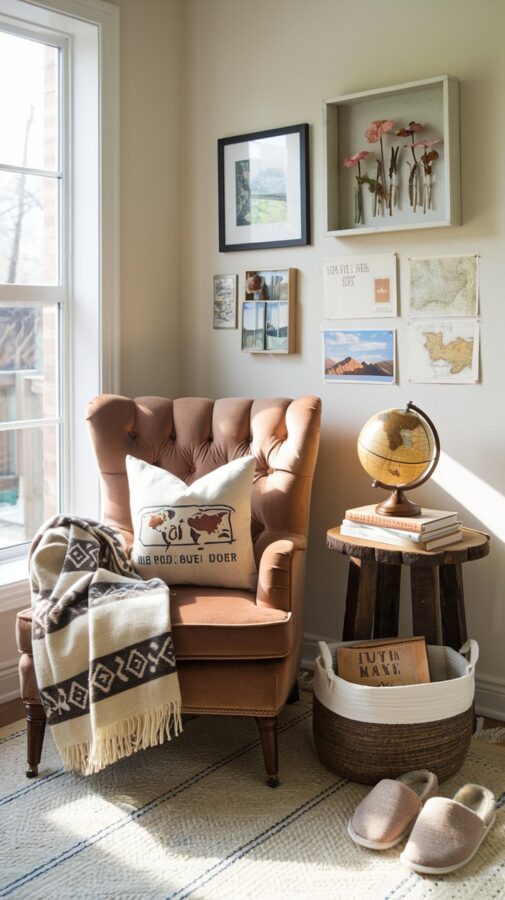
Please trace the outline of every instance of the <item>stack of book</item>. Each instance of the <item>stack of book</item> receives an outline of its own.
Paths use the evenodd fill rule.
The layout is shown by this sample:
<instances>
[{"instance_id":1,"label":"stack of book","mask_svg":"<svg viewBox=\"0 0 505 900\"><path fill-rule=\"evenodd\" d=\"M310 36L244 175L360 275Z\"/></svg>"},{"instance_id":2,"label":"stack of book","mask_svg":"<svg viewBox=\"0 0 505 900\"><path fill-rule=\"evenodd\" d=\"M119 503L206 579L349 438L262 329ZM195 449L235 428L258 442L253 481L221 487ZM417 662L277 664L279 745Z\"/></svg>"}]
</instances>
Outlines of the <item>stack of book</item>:
<instances>
[{"instance_id":1,"label":"stack of book","mask_svg":"<svg viewBox=\"0 0 505 900\"><path fill-rule=\"evenodd\" d=\"M415 517L394 517L380 515L376 513L374 504L347 510L339 532L345 536L356 537L375 542L391 544L414 550L434 550L461 541L463 536L461 523L458 519L458 513L454 512L423 508L420 515Z\"/></svg>"}]
</instances>

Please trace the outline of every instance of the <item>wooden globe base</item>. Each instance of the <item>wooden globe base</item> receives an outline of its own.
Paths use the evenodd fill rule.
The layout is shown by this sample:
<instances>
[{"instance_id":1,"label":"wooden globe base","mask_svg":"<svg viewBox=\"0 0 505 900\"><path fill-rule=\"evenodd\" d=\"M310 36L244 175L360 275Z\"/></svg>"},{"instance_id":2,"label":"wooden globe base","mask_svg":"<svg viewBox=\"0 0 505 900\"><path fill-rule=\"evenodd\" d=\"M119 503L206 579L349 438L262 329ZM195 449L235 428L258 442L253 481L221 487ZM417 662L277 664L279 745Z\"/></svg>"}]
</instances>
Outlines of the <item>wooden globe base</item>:
<instances>
[{"instance_id":1,"label":"wooden globe base","mask_svg":"<svg viewBox=\"0 0 505 900\"><path fill-rule=\"evenodd\" d=\"M419 516L421 513L421 508L416 504L408 499L402 490L395 488L392 492L388 499L377 505L375 509L376 513L383 516L410 517Z\"/></svg>"}]
</instances>

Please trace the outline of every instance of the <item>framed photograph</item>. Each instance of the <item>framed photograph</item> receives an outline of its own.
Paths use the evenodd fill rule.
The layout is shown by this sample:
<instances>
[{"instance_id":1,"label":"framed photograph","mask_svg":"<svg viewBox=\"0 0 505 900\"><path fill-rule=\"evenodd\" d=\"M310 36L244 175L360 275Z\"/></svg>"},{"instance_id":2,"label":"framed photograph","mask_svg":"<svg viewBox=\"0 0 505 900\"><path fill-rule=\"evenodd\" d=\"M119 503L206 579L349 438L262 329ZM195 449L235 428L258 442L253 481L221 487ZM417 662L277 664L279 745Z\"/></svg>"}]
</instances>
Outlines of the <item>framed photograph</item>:
<instances>
[{"instance_id":1,"label":"framed photograph","mask_svg":"<svg viewBox=\"0 0 505 900\"><path fill-rule=\"evenodd\" d=\"M244 302L242 306L242 350L253 351L260 351L264 350L265 342L265 304L261 302L256 302Z\"/></svg>"},{"instance_id":2,"label":"framed photograph","mask_svg":"<svg viewBox=\"0 0 505 900\"><path fill-rule=\"evenodd\" d=\"M270 301L266 303L265 330L265 349L268 351L281 352L279 351L288 352L289 314L288 301Z\"/></svg>"},{"instance_id":3,"label":"framed photograph","mask_svg":"<svg viewBox=\"0 0 505 900\"><path fill-rule=\"evenodd\" d=\"M290 280L290 269L285 269L281 270L276 270L246 271L245 276L245 300L259 300L263 301L274 300L288 300L293 289Z\"/></svg>"},{"instance_id":4,"label":"framed photograph","mask_svg":"<svg viewBox=\"0 0 505 900\"><path fill-rule=\"evenodd\" d=\"M219 238L220 252L304 245L310 243L309 200L309 171L308 124L302 124L218 140Z\"/></svg>"},{"instance_id":5,"label":"framed photograph","mask_svg":"<svg viewBox=\"0 0 505 900\"><path fill-rule=\"evenodd\" d=\"M348 382L394 384L396 381L395 330L323 330L323 380L327 382Z\"/></svg>"},{"instance_id":6,"label":"framed photograph","mask_svg":"<svg viewBox=\"0 0 505 900\"><path fill-rule=\"evenodd\" d=\"M242 323L242 351L258 353L295 353L295 320L296 282L297 270L293 268L271 270L249 270L245 272ZM260 339L260 330L259 325L253 342L251 333L252 311L254 306L262 309L255 315L261 319L263 332L263 345Z\"/></svg>"},{"instance_id":7,"label":"framed photograph","mask_svg":"<svg viewBox=\"0 0 505 900\"><path fill-rule=\"evenodd\" d=\"M213 329L232 328L237 328L237 309L238 275L214 275L213 280Z\"/></svg>"}]
</instances>

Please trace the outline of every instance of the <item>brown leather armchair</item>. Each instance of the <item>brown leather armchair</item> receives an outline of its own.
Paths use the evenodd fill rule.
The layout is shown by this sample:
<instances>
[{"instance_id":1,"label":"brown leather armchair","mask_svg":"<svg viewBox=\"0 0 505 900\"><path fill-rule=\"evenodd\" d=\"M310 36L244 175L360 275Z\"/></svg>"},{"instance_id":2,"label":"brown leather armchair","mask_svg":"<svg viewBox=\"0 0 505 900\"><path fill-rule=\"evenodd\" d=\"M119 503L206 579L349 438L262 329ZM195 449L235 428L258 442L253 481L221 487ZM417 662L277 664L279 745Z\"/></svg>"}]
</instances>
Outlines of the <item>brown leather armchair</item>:
<instances>
[{"instance_id":1,"label":"brown leather armchair","mask_svg":"<svg viewBox=\"0 0 505 900\"><path fill-rule=\"evenodd\" d=\"M305 551L312 480L319 444L321 403L318 397L261 399L230 398L213 401L201 398L168 399L153 397L132 399L114 395L103 395L89 403L87 419L100 473L105 522L120 529L129 545L133 536L124 456L130 454L167 470L188 483L239 456L252 453L257 459L252 498L252 531L258 574L257 593L238 590L176 586L171 589L171 617L184 712L256 716L269 785L278 785L277 718L295 687L301 651L303 616ZM31 610L20 612L17 621L21 692L27 711L28 735L28 776L37 776L46 721L37 686L31 652Z\"/></svg>"}]
</instances>

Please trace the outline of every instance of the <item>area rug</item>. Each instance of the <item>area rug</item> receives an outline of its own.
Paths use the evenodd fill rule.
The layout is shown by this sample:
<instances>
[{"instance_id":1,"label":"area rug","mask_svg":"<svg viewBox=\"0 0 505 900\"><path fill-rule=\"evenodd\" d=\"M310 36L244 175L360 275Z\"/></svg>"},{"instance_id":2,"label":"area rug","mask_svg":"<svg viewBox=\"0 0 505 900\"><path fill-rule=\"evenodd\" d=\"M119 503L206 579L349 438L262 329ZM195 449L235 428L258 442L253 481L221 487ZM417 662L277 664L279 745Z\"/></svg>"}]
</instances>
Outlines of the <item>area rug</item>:
<instances>
[{"instance_id":1,"label":"area rug","mask_svg":"<svg viewBox=\"0 0 505 900\"><path fill-rule=\"evenodd\" d=\"M63 771L49 735L38 780L28 781L24 777L26 736L23 722L0 729L0 897L77 898L136 900L143 898L214 898L220 900L306 898L359 898L389 900L428 898L505 898L505 747L474 740L463 770L441 786L447 796L465 782L483 783L494 791L498 806L497 823L475 858L465 869L442 878L420 876L404 869L398 861L402 846L380 853L356 847L345 834L348 817L369 788L336 777L319 763L312 743L310 703L289 705L281 717L279 740L282 785L273 791L265 785L261 754L254 720L210 717L187 718L179 741L144 751L86 779Z\"/></svg>"}]
</instances>

